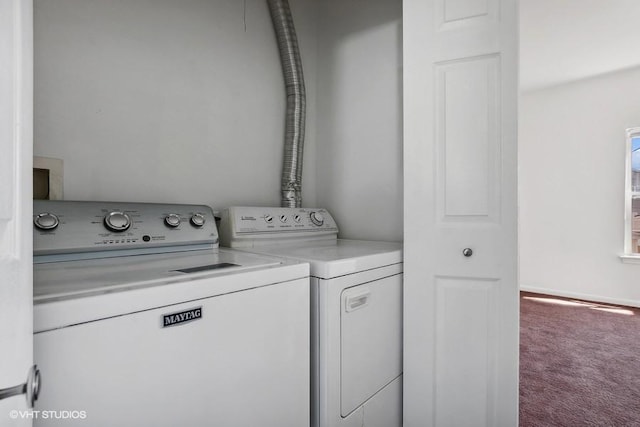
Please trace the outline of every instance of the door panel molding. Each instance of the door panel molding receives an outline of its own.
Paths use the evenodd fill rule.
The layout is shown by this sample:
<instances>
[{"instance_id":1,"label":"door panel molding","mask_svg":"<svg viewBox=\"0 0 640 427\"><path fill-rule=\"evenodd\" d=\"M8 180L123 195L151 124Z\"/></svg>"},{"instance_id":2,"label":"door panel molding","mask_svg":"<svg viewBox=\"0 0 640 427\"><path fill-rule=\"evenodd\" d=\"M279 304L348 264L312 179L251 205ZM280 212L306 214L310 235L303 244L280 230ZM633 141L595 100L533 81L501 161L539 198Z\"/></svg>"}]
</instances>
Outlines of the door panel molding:
<instances>
[{"instance_id":1,"label":"door panel molding","mask_svg":"<svg viewBox=\"0 0 640 427\"><path fill-rule=\"evenodd\" d=\"M436 417L435 425L473 425L480 419L485 420L484 425L489 426L496 425L497 401L495 395L495 385L486 387L496 376L496 362L493 356L498 350L498 320L494 315L498 301L497 295L501 284L500 279L473 277L466 278L458 277L437 276L435 285L436 289L436 350L435 365L436 377L434 394L435 398L434 404ZM469 375L480 379L480 381L468 382ZM467 383L468 387L458 388L459 383ZM451 353L458 354L457 358L448 357ZM455 401L455 407L449 407ZM456 409L464 406L464 410Z\"/></svg>"},{"instance_id":2,"label":"door panel molding","mask_svg":"<svg viewBox=\"0 0 640 427\"><path fill-rule=\"evenodd\" d=\"M500 54L493 54L476 57L442 62L435 64L436 88L436 101L435 116L437 145L438 195L437 199L438 215L441 221L462 221L469 220L499 223L500 209L501 169L500 165L501 151L501 138L499 124L499 118L501 109L500 86Z\"/></svg>"},{"instance_id":3,"label":"door panel molding","mask_svg":"<svg viewBox=\"0 0 640 427\"><path fill-rule=\"evenodd\" d=\"M17 63L21 47L19 29L14 25L17 19L16 15L19 11L19 5L16 1L5 2L2 6L0 17L0 26L2 33L0 40L0 56L4 65L0 69L0 97L5 101L0 103L0 141L2 141L2 156L0 156L0 227L5 228L9 226L9 222L15 215L14 199L16 190L15 175L16 160L15 156L17 141L16 129L17 113L19 106L20 68ZM0 247L0 256L7 255L9 249Z\"/></svg>"},{"instance_id":4,"label":"door panel molding","mask_svg":"<svg viewBox=\"0 0 640 427\"><path fill-rule=\"evenodd\" d=\"M436 28L440 31L449 31L467 27L480 26L498 22L499 18L499 0L439 0L436 4Z\"/></svg>"},{"instance_id":5,"label":"door panel molding","mask_svg":"<svg viewBox=\"0 0 640 427\"><path fill-rule=\"evenodd\" d=\"M443 21L446 23L465 20L486 16L489 14L488 5L486 0L444 0L444 17Z\"/></svg>"}]
</instances>

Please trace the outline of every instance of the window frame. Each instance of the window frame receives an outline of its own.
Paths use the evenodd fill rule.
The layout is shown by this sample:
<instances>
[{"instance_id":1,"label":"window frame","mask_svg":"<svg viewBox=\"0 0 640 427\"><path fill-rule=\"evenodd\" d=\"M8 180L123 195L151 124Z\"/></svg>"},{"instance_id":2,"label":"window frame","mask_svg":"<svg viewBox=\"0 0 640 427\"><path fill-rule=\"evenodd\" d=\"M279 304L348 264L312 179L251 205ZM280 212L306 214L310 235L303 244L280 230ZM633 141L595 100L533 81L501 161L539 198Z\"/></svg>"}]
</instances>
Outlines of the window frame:
<instances>
[{"instance_id":1,"label":"window frame","mask_svg":"<svg viewBox=\"0 0 640 427\"><path fill-rule=\"evenodd\" d=\"M623 261L627 261L640 263L640 251L635 253L632 249L633 206L632 208L633 197L636 196L640 197L640 192L636 192L632 191L632 146L634 138L640 138L640 127L634 127L626 130L625 173L625 227L624 250Z\"/></svg>"}]
</instances>

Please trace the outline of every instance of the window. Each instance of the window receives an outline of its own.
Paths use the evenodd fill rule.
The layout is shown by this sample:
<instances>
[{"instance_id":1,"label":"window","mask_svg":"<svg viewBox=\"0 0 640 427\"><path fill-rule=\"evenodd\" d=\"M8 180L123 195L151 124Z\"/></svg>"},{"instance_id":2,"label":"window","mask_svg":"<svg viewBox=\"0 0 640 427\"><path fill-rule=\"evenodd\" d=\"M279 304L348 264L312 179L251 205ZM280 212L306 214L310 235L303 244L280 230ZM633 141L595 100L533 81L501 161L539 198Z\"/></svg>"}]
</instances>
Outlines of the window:
<instances>
[{"instance_id":1,"label":"window","mask_svg":"<svg viewBox=\"0 0 640 427\"><path fill-rule=\"evenodd\" d=\"M640 128L627 129L626 195L625 234L625 251L627 255L640 256Z\"/></svg>"}]
</instances>

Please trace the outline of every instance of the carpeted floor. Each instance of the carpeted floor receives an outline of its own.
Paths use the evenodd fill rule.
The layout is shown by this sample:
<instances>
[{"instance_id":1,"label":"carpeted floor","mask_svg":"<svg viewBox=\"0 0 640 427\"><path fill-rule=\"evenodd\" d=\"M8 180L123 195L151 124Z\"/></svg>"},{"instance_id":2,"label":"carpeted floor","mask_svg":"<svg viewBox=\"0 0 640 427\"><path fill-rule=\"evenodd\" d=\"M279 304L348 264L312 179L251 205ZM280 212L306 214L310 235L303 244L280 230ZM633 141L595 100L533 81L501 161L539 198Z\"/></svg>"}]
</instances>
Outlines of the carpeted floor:
<instances>
[{"instance_id":1,"label":"carpeted floor","mask_svg":"<svg viewBox=\"0 0 640 427\"><path fill-rule=\"evenodd\" d=\"M610 426L621 427L640 426L640 310L636 309L567 299L523 292L521 296L520 387L520 425L524 427L553 426L563 427L596 426Z\"/></svg>"}]
</instances>

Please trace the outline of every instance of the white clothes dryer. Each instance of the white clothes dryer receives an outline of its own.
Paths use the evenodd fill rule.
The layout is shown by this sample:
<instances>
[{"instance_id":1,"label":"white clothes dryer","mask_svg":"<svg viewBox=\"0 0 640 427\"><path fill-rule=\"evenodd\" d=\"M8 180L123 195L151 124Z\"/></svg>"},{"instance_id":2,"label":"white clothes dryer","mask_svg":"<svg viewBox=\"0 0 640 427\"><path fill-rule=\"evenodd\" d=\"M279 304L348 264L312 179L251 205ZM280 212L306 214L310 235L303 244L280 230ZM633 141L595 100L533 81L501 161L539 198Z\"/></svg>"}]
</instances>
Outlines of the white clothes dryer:
<instances>
[{"instance_id":1,"label":"white clothes dryer","mask_svg":"<svg viewBox=\"0 0 640 427\"><path fill-rule=\"evenodd\" d=\"M211 209L205 206L100 202L34 202L34 357L42 372L43 386L36 406L39 416L34 418L35 425L57 426L74 421L97 427L183 426L292 427L309 426L309 266L272 257L218 248L218 237Z\"/></svg>"},{"instance_id":2,"label":"white clothes dryer","mask_svg":"<svg viewBox=\"0 0 640 427\"><path fill-rule=\"evenodd\" d=\"M403 278L402 245L399 243L337 239L338 227L326 209L232 207L222 212L221 245L256 253L272 255L310 263L311 273L311 350L312 356L311 423L312 427L402 427L402 300Z\"/></svg>"}]
</instances>

